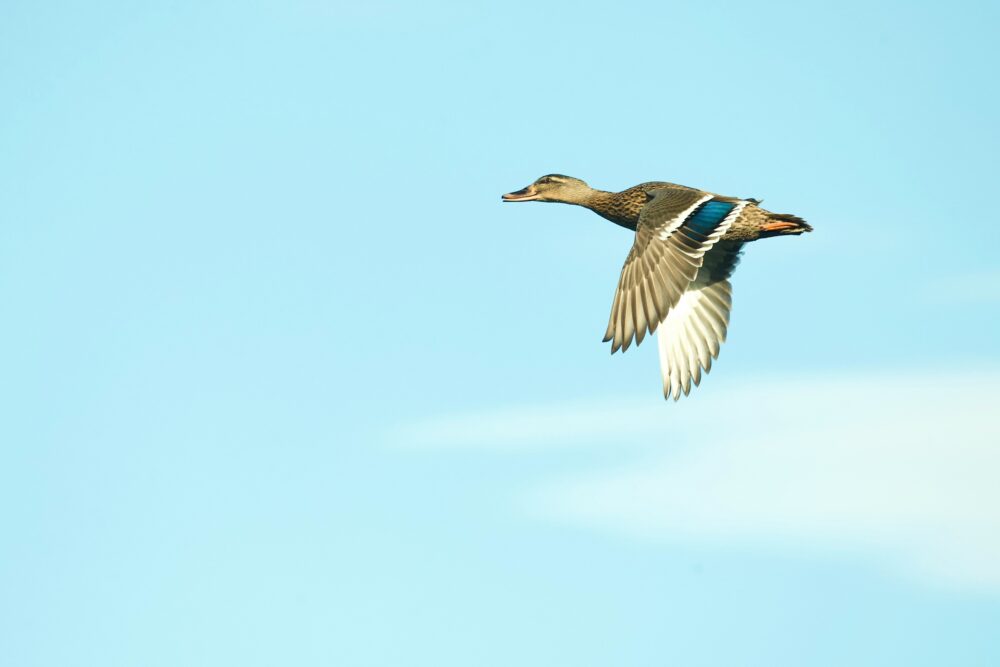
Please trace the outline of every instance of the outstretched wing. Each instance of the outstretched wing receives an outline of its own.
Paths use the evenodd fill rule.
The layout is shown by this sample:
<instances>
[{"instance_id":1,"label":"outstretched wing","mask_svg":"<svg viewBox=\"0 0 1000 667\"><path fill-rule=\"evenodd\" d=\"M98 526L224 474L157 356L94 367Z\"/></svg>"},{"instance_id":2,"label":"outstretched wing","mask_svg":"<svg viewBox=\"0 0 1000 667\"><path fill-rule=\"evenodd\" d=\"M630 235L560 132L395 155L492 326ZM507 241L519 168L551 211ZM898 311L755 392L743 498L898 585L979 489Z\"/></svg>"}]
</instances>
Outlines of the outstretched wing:
<instances>
[{"instance_id":1,"label":"outstretched wing","mask_svg":"<svg viewBox=\"0 0 1000 667\"><path fill-rule=\"evenodd\" d=\"M729 279L738 263L743 243L721 241L704 255L702 265L696 277L660 326L657 335L664 396L676 400L683 394L688 395L692 385L697 386L700 382L703 370L707 374L711 368L712 360L718 357L721 345L725 341L730 315L732 290Z\"/></svg>"},{"instance_id":2,"label":"outstretched wing","mask_svg":"<svg viewBox=\"0 0 1000 667\"><path fill-rule=\"evenodd\" d=\"M695 190L666 188L654 191L653 197L642 210L637 227L635 241L623 267L604 340L612 342L612 354L619 349L627 350L634 338L637 345L642 342L647 332L652 333L678 303L698 273L705 254L720 238L749 202L718 197Z\"/></svg>"}]
</instances>

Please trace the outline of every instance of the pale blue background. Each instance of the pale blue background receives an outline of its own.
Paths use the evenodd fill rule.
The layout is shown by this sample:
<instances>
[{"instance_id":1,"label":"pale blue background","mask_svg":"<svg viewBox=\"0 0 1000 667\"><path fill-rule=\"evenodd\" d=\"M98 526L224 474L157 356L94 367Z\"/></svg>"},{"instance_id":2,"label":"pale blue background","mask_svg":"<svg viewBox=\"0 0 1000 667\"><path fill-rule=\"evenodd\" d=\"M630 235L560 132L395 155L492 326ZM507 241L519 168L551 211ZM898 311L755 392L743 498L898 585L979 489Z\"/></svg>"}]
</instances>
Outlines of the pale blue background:
<instances>
[{"instance_id":1,"label":"pale blue background","mask_svg":"<svg viewBox=\"0 0 1000 667\"><path fill-rule=\"evenodd\" d=\"M617 275L631 240L623 230L570 206L502 205L498 196L550 171L572 174L608 190L658 178L766 201L766 207L807 217L817 233L754 246L739 271L733 337L696 401L754 373L997 363L997 305L945 297L997 266L997 3L654 3L506 2L484 7L445 2L8 2L0 7L0 525L0 663L7 665L1000 665L1000 595L937 590L837 557L789 558L736 549L652 546L531 519L509 501L515 490L557 469L615 464L615 453L556 449L525 456L409 450L386 436L394 427L434 415L514 404L621 396L660 402L654 348L611 358L600 342Z\"/></svg>"}]
</instances>

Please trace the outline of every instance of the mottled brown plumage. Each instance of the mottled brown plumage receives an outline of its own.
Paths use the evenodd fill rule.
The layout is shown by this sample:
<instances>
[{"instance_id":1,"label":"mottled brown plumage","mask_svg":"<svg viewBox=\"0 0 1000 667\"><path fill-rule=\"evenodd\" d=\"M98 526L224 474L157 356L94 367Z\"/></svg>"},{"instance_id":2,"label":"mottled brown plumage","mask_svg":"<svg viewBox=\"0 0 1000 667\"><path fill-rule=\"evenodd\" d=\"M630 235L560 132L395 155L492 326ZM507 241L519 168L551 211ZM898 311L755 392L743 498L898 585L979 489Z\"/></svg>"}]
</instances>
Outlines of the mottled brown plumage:
<instances>
[{"instance_id":1,"label":"mottled brown plumage","mask_svg":"<svg viewBox=\"0 0 1000 667\"><path fill-rule=\"evenodd\" d=\"M663 189L680 190L710 194L703 191L672 183L654 181L640 184L616 193L593 189L587 199L579 204L591 210L616 224L635 231L641 211L655 191ZM775 214L759 207L756 200L750 199L745 200L715 195L714 200L735 202L742 201L748 202L741 215L732 224L722 240L748 242L776 234L763 231L762 227L770 221L785 220L800 222L801 226L794 230L790 228L783 234L800 234L804 232L811 231L811 227L798 217L785 214Z\"/></svg>"}]
</instances>

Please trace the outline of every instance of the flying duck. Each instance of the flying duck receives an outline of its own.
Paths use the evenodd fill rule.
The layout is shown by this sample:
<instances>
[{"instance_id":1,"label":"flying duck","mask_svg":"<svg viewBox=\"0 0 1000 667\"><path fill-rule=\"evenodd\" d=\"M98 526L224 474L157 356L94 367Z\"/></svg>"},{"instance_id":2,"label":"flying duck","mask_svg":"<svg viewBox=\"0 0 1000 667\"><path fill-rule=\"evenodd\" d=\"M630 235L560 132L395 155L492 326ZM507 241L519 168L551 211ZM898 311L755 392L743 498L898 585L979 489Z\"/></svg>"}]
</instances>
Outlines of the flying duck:
<instances>
[{"instance_id":1,"label":"flying duck","mask_svg":"<svg viewBox=\"0 0 1000 667\"><path fill-rule=\"evenodd\" d=\"M616 193L593 189L580 179L558 174L547 174L521 190L502 195L503 202L556 202L582 206L635 233L634 244L625 261L614 298L604 342L611 342L611 352L626 351L634 340L638 346L648 334L657 333L664 397L677 400L699 384L703 373L708 373L726 337L731 307L731 277L745 243L775 236L797 235L812 231L812 227L796 215L772 213L759 207L760 200L728 197L668 182L646 182Z\"/></svg>"}]
</instances>

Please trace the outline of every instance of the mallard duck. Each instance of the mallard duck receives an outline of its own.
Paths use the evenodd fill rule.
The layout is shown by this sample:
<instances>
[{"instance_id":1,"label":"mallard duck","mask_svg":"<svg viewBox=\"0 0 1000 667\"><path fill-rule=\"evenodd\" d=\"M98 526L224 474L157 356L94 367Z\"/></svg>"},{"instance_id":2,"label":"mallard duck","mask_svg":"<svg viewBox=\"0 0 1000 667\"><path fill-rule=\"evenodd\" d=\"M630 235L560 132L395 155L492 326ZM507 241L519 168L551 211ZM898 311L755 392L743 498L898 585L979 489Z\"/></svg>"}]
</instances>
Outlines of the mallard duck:
<instances>
[{"instance_id":1,"label":"mallard duck","mask_svg":"<svg viewBox=\"0 0 1000 667\"><path fill-rule=\"evenodd\" d=\"M731 307L731 277L745 243L774 236L799 235L813 228L796 215L771 213L759 207L760 200L727 197L668 182L647 182L616 193L593 189L580 179L551 173L520 190L501 196L504 202L556 202L582 206L619 225L635 232L634 244L624 264L614 299L604 341L611 342L611 352L626 351L634 340L638 346L648 334L657 333L664 398L678 399L700 383L703 373L708 373L726 337Z\"/></svg>"}]
</instances>

